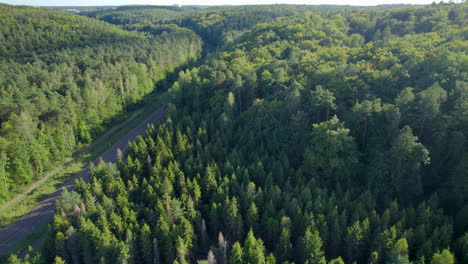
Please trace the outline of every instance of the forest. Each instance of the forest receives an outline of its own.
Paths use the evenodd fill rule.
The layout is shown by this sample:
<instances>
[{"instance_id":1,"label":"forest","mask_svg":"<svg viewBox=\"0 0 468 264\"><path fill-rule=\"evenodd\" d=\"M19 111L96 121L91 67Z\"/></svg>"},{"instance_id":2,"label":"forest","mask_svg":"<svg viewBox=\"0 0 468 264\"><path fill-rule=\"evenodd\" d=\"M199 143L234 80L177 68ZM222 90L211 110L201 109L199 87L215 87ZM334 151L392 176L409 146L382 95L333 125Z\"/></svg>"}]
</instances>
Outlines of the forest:
<instances>
[{"instance_id":1,"label":"forest","mask_svg":"<svg viewBox=\"0 0 468 264\"><path fill-rule=\"evenodd\" d=\"M361 7L325 6L180 7L141 6L84 12L81 17L50 10L4 6L19 13L9 12L0 29L5 39L0 66L1 121L0 146L6 184L1 188L30 181L35 172L46 169L103 130L113 117L138 103L143 96L155 89L167 90L170 98L166 105L167 116L163 123L149 126L145 136L139 137L115 163L101 163L92 167L90 182L78 181L74 191L62 193L42 249L22 257L11 255L8 263L21 264L55 263L86 264L96 263L147 264L301 264L468 264L468 3L436 3L425 6L393 6ZM35 28L51 28L60 19L68 19L70 26L61 24L56 33L41 37L24 33ZM34 47L32 54L9 47L17 38ZM189 65L178 71L175 80L167 81L167 74L181 65ZM86 35L91 29L96 31L76 43L75 35ZM30 27L26 20L37 18L42 23ZM40 46L44 41L52 47Z\"/></svg>"},{"instance_id":2,"label":"forest","mask_svg":"<svg viewBox=\"0 0 468 264\"><path fill-rule=\"evenodd\" d=\"M37 8L18 8L0 4L0 166L1 170L0 193L0 201L8 199L10 192L19 186L29 183L43 172L52 168L85 144L89 143L109 125L123 113L135 107L145 95L156 90L163 91L167 75L200 56L202 40L190 30L179 27L167 34L157 36L124 30L112 25L85 17Z\"/></svg>"}]
</instances>

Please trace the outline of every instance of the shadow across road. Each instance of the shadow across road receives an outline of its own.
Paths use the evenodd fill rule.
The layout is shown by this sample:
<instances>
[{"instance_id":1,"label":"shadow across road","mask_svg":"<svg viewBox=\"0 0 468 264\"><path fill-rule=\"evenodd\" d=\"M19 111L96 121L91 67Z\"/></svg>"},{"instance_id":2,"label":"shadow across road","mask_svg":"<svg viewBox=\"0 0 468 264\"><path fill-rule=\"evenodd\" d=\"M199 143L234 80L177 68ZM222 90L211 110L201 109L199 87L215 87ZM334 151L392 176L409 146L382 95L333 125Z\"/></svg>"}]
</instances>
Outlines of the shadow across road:
<instances>
[{"instance_id":1,"label":"shadow across road","mask_svg":"<svg viewBox=\"0 0 468 264\"><path fill-rule=\"evenodd\" d=\"M0 231L0 257L8 253L20 242L28 236L31 232L35 230L52 217L55 211L55 200L60 197L63 188L67 188L69 191L73 190L76 180L81 178L88 182L90 169L86 167L58 189L52 194L47 197L29 212L21 217L13 223ZM144 135L148 125L159 122L165 115L164 106L162 106L143 121L138 126L132 130L125 136L112 146L99 157L93 161L95 165L102 159L106 162L113 162L117 161L117 150L120 149L123 153L127 148L129 142L135 141L137 136Z\"/></svg>"}]
</instances>

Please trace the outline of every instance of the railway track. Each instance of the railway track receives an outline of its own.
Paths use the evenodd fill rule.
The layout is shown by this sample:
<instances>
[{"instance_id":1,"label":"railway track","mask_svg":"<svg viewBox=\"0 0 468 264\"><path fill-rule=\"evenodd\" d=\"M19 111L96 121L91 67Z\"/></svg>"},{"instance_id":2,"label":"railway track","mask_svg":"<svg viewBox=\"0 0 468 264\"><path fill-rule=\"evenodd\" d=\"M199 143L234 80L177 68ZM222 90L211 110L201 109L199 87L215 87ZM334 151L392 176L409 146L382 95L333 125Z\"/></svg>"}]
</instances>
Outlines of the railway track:
<instances>
[{"instance_id":1,"label":"railway track","mask_svg":"<svg viewBox=\"0 0 468 264\"><path fill-rule=\"evenodd\" d=\"M59 198L63 189L73 190L75 184L75 180L80 179L88 180L90 170L88 166L77 174L63 185L56 191L26 214L10 225L0 231L0 257L11 251L18 243L24 239L35 229L47 221L53 216L55 209L55 202L57 198ZM133 142L138 135L144 135L148 124L156 123L164 117L165 113L163 109L165 107L160 107L125 136L112 146L99 157L94 160L94 164L97 164L101 158L106 162L115 162L117 159L117 150L120 149L123 153L127 148L129 142Z\"/></svg>"}]
</instances>

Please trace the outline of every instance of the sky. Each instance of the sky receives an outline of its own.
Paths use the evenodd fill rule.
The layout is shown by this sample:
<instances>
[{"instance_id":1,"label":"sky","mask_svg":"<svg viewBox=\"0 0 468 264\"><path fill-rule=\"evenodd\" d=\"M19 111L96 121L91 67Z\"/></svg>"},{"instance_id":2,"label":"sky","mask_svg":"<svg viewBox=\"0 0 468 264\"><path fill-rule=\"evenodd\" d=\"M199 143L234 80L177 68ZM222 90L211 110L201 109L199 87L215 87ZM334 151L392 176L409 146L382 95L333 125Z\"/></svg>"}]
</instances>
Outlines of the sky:
<instances>
[{"instance_id":1,"label":"sky","mask_svg":"<svg viewBox=\"0 0 468 264\"><path fill-rule=\"evenodd\" d=\"M394 4L430 4L435 0L0 0L0 2L15 5L47 6L88 6L111 5L135 5L139 4L152 5L172 5L176 4L183 5L241 5L264 4L307 4L312 5L327 4L350 5L369 5Z\"/></svg>"}]
</instances>

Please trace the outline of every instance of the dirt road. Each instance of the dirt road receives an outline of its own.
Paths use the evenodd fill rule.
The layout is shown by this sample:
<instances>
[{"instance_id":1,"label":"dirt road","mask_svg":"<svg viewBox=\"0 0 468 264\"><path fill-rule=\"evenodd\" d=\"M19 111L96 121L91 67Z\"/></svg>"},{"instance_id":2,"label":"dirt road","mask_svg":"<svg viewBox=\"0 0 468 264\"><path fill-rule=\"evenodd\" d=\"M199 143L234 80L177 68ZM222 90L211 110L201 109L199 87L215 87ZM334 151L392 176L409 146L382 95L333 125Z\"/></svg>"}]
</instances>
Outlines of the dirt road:
<instances>
[{"instance_id":1,"label":"dirt road","mask_svg":"<svg viewBox=\"0 0 468 264\"><path fill-rule=\"evenodd\" d=\"M18 243L27 237L31 232L53 216L55 208L55 200L60 196L63 187L71 190L74 188L75 180L81 178L85 179L87 182L89 175L89 167L86 167L66 183L58 190L52 194L45 200L39 204L29 212L7 227L0 231L0 256L1 256L9 252ZM128 142L133 142L138 135L144 135L148 124L157 123L165 114L163 107L161 107L131 131L124 137L119 140L116 144L111 147L98 158L94 162L96 165L100 158L107 162L113 162L117 160L116 150L119 149L123 152L128 148Z\"/></svg>"}]
</instances>

